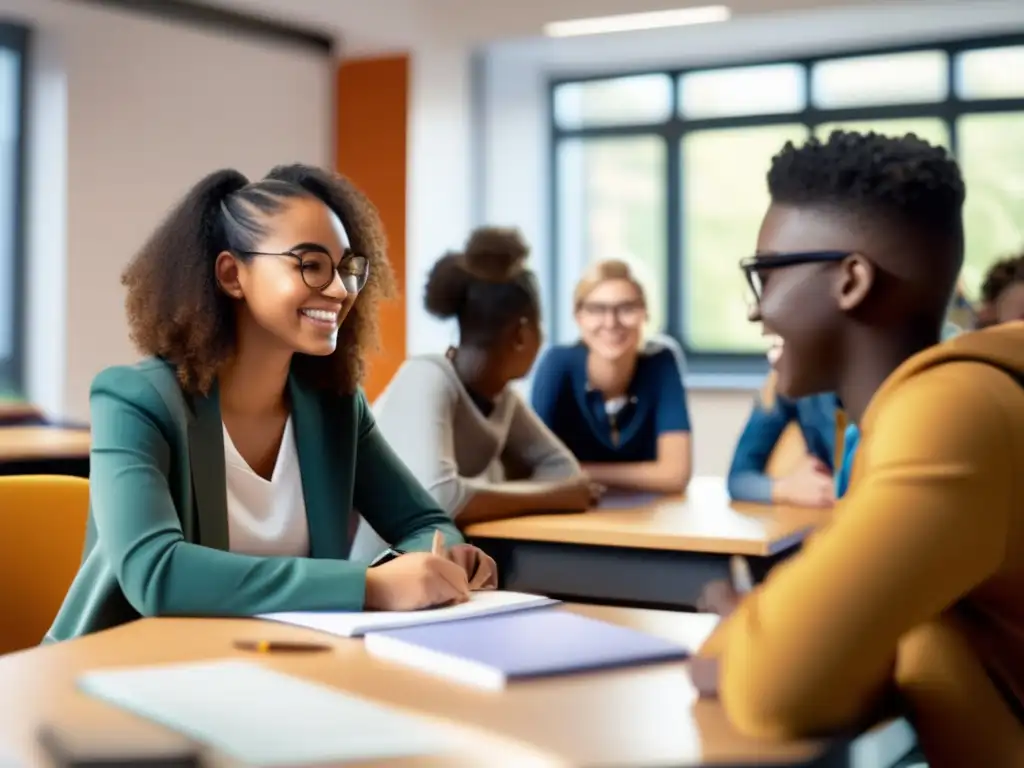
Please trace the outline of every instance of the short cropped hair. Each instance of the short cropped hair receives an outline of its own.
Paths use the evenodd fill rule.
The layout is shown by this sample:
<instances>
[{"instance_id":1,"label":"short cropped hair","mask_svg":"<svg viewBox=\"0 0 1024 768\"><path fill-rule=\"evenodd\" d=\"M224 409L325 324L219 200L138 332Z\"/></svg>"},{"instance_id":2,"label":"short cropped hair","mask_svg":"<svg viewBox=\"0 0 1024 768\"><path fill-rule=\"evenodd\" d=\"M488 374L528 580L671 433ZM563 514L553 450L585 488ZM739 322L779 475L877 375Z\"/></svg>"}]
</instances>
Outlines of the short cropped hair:
<instances>
[{"instance_id":1,"label":"short cropped hair","mask_svg":"<svg viewBox=\"0 0 1024 768\"><path fill-rule=\"evenodd\" d=\"M836 130L824 141L814 138L799 146L789 142L773 159L767 179L772 200L780 204L833 206L839 210L867 214L920 237L923 242L933 242L936 235L941 236L959 261L963 258L962 210L965 198L965 185L957 162L944 148L933 145L913 134L897 137Z\"/></svg>"},{"instance_id":2,"label":"short cropped hair","mask_svg":"<svg viewBox=\"0 0 1024 768\"><path fill-rule=\"evenodd\" d=\"M1024 282L1024 251L1020 255L1003 259L993 264L987 272L982 284L981 293L982 301L986 304L993 304L1005 290L1015 283Z\"/></svg>"}]
</instances>

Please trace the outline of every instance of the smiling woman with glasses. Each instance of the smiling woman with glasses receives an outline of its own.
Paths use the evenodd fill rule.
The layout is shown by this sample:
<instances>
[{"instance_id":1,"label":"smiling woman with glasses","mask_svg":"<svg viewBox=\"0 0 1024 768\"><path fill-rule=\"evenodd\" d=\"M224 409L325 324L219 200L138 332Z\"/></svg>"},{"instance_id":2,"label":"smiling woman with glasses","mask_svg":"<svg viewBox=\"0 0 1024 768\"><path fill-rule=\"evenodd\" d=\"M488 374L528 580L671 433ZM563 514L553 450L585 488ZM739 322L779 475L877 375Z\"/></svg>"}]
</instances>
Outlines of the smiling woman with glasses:
<instances>
[{"instance_id":1,"label":"smiling woman with glasses","mask_svg":"<svg viewBox=\"0 0 1024 768\"><path fill-rule=\"evenodd\" d=\"M596 263L579 282L575 295L575 314L581 337L579 344L551 348L539 365L534 377L533 404L538 414L570 448L594 480L611 488L665 493L683 493L691 475L691 440L686 394L682 378L682 351L669 339L644 343L643 330L648 317L644 291L627 264L618 260Z\"/></svg>"},{"instance_id":2,"label":"smiling woman with glasses","mask_svg":"<svg viewBox=\"0 0 1024 768\"><path fill-rule=\"evenodd\" d=\"M389 446L376 427L360 385L366 353L376 341L378 299L394 290L381 224L371 203L347 179L312 167L282 166L253 183L232 169L216 172L201 180L168 216L124 271L131 338L149 358L134 366L108 368L95 378L90 393L92 439L89 524L82 566L46 639L58 641L108 628L144 616L249 616L278 611L414 610L468 599L470 590L496 584L494 561L463 542L457 530ZM348 559L358 510L393 547L391 557L373 567ZM442 532L450 548L432 552L435 533Z\"/></svg>"}]
</instances>

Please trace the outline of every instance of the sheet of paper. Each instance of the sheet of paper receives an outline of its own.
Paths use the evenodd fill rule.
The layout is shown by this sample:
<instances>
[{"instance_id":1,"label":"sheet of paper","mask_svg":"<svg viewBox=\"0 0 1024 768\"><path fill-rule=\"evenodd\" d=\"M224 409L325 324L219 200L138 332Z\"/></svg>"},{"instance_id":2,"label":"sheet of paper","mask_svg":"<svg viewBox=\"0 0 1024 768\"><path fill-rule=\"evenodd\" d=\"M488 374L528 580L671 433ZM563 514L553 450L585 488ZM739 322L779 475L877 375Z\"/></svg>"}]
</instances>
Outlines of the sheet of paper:
<instances>
[{"instance_id":1,"label":"sheet of paper","mask_svg":"<svg viewBox=\"0 0 1024 768\"><path fill-rule=\"evenodd\" d=\"M222 661L94 671L79 677L79 687L88 694L181 733L249 766L306 765L392 759L414 756L437 755L453 751L457 735L443 725L376 704L371 701L246 662Z\"/></svg>"},{"instance_id":2,"label":"sheet of paper","mask_svg":"<svg viewBox=\"0 0 1024 768\"><path fill-rule=\"evenodd\" d=\"M258 618L281 622L340 636L351 637L361 636L367 632L470 618L538 607L559 602L543 596L505 591L488 590L472 593L470 601L458 605L419 611L399 612L289 612L262 614Z\"/></svg>"}]
</instances>

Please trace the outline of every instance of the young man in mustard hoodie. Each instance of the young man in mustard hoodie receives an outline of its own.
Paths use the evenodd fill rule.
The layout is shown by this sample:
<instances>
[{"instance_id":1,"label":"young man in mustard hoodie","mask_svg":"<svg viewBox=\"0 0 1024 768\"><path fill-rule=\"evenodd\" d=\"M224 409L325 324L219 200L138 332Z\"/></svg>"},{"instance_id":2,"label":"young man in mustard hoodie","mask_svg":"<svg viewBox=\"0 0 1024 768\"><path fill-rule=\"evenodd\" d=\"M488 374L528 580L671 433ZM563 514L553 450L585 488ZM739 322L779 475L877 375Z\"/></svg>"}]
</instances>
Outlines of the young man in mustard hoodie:
<instances>
[{"instance_id":1,"label":"young man in mustard hoodie","mask_svg":"<svg viewBox=\"0 0 1024 768\"><path fill-rule=\"evenodd\" d=\"M846 496L837 503L831 523L746 598L719 588L707 606L729 615L700 652L694 677L714 672L716 690L731 720L743 733L770 738L799 738L859 728L896 705L912 720L931 768L1024 766L1024 480L1019 480L1024 457L1024 323L1013 323L939 343L944 316L963 260L962 207L966 191L957 165L944 151L918 138L835 132L826 141L787 146L774 158L768 178L772 201L760 231L757 254L742 264L755 295L752 316L776 341L770 354L780 393L791 398L835 390L861 437Z\"/></svg>"}]
</instances>

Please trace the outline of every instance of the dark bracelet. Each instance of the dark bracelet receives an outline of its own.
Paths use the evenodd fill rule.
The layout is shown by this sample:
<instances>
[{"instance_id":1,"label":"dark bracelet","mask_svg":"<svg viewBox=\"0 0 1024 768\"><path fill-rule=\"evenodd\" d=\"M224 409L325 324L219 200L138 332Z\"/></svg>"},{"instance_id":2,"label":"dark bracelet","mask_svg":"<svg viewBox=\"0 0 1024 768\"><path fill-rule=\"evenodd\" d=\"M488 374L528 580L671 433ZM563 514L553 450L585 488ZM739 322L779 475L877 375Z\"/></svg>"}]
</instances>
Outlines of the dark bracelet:
<instances>
[{"instance_id":1,"label":"dark bracelet","mask_svg":"<svg viewBox=\"0 0 1024 768\"><path fill-rule=\"evenodd\" d=\"M377 567L387 563L407 553L404 551L393 548L387 548L370 563L368 567Z\"/></svg>"}]
</instances>

